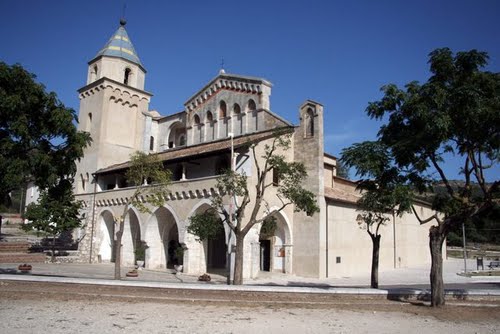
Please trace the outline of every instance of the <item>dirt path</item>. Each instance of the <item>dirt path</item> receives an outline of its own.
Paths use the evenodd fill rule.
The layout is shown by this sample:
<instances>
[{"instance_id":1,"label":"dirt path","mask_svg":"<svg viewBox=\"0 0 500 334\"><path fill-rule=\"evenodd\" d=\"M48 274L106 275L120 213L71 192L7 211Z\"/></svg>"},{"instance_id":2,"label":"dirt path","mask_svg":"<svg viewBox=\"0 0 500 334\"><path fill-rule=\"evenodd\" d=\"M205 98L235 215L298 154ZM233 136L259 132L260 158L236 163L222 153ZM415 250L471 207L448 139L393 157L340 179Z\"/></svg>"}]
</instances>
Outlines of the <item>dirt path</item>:
<instances>
[{"instance_id":1,"label":"dirt path","mask_svg":"<svg viewBox=\"0 0 500 334\"><path fill-rule=\"evenodd\" d=\"M442 309L434 310L428 307L379 299L286 294L275 295L266 293L243 294L212 291L195 291L139 288L17 282L0 282L0 333L117 333L125 330L137 333L340 333L455 333L496 333L500 327L500 307L470 307L450 305Z\"/></svg>"}]
</instances>

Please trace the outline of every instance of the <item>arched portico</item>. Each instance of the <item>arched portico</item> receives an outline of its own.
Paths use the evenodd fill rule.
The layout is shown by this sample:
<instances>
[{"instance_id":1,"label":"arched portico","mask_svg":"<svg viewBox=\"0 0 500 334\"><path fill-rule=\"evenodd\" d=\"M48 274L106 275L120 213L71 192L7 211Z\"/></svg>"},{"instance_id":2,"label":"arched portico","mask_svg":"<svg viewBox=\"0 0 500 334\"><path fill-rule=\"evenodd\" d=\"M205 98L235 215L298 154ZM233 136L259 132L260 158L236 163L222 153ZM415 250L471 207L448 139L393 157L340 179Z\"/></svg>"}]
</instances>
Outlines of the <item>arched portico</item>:
<instances>
[{"instance_id":1,"label":"arched portico","mask_svg":"<svg viewBox=\"0 0 500 334\"><path fill-rule=\"evenodd\" d=\"M98 255L98 262L115 262L114 245L114 241L115 225L114 221L113 214L110 210L105 210L100 213L99 218L99 233L98 238L99 242Z\"/></svg>"},{"instance_id":2,"label":"arched portico","mask_svg":"<svg viewBox=\"0 0 500 334\"><path fill-rule=\"evenodd\" d=\"M262 223L259 228L260 256L260 270L265 271L273 271L287 273L292 273L292 264L291 260L292 250L292 243L290 230L287 217L283 212L274 211L268 215L273 218L276 223L276 227L271 236L262 232Z\"/></svg>"},{"instance_id":3,"label":"arched portico","mask_svg":"<svg viewBox=\"0 0 500 334\"><path fill-rule=\"evenodd\" d=\"M188 256L184 258L187 260L189 266L183 265L187 272L192 273L203 273L213 271L224 271L227 267L227 255L228 233L227 227L223 225L223 227L215 239L200 242L196 241L196 237L190 234L186 235L186 244L188 251ZM204 213L211 208L209 200L203 200L195 206L189 216ZM219 223L223 224L222 221Z\"/></svg>"},{"instance_id":4,"label":"arched portico","mask_svg":"<svg viewBox=\"0 0 500 334\"><path fill-rule=\"evenodd\" d=\"M145 241L147 245L145 264L146 268L156 269L161 268L173 267L174 264L182 264L183 259L179 257L175 250L179 247L182 247L182 241L179 237L179 233L178 220L174 212L171 208L164 207L160 207L152 214L145 230Z\"/></svg>"},{"instance_id":5,"label":"arched portico","mask_svg":"<svg viewBox=\"0 0 500 334\"><path fill-rule=\"evenodd\" d=\"M138 215L132 207L128 212L125 218L124 231L122 239L122 264L126 266L131 266L135 265L135 251L141 242L141 232L139 220Z\"/></svg>"}]
</instances>

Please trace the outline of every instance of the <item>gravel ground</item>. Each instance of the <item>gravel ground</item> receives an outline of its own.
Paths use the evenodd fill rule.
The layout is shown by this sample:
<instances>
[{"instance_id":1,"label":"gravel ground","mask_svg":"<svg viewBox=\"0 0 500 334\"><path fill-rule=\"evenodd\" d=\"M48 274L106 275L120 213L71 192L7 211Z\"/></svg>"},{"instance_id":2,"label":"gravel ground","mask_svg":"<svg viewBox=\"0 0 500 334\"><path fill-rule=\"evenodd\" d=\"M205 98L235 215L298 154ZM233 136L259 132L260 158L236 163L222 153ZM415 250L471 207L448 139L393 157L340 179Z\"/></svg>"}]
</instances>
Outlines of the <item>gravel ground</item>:
<instances>
[{"instance_id":1,"label":"gravel ground","mask_svg":"<svg viewBox=\"0 0 500 334\"><path fill-rule=\"evenodd\" d=\"M74 300L54 302L50 300L1 300L0 301L0 333L117 333L125 331L135 333L305 333L436 333L498 333L499 319L487 323L446 321L427 316L410 316L406 313L367 311L352 311L333 309L321 309L301 308L283 309L260 307L249 307L176 304L142 303L126 303Z\"/></svg>"},{"instance_id":2,"label":"gravel ground","mask_svg":"<svg viewBox=\"0 0 500 334\"><path fill-rule=\"evenodd\" d=\"M332 296L321 294L249 292L146 288L132 287L31 282L1 281L0 286L0 333L116 333L126 331L137 333L344 333L454 333L497 333L500 326L500 308L498 300L462 301L450 300L446 307L433 309L420 301L404 302L372 297Z\"/></svg>"}]
</instances>

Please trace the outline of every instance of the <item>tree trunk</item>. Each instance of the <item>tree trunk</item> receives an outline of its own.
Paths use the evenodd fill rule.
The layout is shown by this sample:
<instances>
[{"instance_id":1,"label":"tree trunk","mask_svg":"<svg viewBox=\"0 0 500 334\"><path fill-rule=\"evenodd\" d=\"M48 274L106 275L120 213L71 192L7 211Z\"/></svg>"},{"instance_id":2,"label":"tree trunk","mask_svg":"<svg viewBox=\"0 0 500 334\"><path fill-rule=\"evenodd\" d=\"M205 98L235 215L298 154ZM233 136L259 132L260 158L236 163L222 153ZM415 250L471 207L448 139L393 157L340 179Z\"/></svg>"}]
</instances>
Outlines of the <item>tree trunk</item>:
<instances>
[{"instance_id":1,"label":"tree trunk","mask_svg":"<svg viewBox=\"0 0 500 334\"><path fill-rule=\"evenodd\" d=\"M56 237L57 236L53 235L52 240L52 244L51 259L51 263L55 263L55 249Z\"/></svg>"},{"instance_id":2,"label":"tree trunk","mask_svg":"<svg viewBox=\"0 0 500 334\"><path fill-rule=\"evenodd\" d=\"M372 241L373 248L372 249L372 256L371 277L371 288L378 289L378 275L379 261L379 257L380 245L381 235L374 235L370 234Z\"/></svg>"},{"instance_id":3,"label":"tree trunk","mask_svg":"<svg viewBox=\"0 0 500 334\"><path fill-rule=\"evenodd\" d=\"M120 280L121 278L121 257L122 239L124 227L124 218L123 216L120 220L118 233L117 231L116 235L116 239L114 244L115 248L115 262L114 279L116 280Z\"/></svg>"},{"instance_id":4,"label":"tree trunk","mask_svg":"<svg viewBox=\"0 0 500 334\"><path fill-rule=\"evenodd\" d=\"M236 251L235 255L234 274L234 279L233 284L236 285L242 285L243 283L243 256L244 240L244 236L240 236L241 232L240 231L236 237Z\"/></svg>"},{"instance_id":5,"label":"tree trunk","mask_svg":"<svg viewBox=\"0 0 500 334\"><path fill-rule=\"evenodd\" d=\"M429 233L429 242L431 254L431 270L430 274L431 294L431 306L435 307L439 307L445 305L444 287L442 271L443 270L442 249L443 243L446 236L441 233L440 229L436 226L431 226Z\"/></svg>"}]
</instances>

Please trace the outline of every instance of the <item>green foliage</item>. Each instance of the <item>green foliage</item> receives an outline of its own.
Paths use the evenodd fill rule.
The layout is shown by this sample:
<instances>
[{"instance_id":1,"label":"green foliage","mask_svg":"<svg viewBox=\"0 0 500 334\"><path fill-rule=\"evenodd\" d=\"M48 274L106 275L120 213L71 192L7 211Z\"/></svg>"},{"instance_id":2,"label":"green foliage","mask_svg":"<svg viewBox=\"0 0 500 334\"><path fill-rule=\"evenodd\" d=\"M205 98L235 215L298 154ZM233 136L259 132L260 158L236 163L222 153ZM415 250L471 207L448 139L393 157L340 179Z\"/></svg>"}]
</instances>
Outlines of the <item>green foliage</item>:
<instances>
[{"instance_id":1,"label":"green foliage","mask_svg":"<svg viewBox=\"0 0 500 334\"><path fill-rule=\"evenodd\" d=\"M341 160L337 160L336 169L336 176L346 179L349 179L349 169Z\"/></svg>"},{"instance_id":2,"label":"green foliage","mask_svg":"<svg viewBox=\"0 0 500 334\"><path fill-rule=\"evenodd\" d=\"M136 261L144 261L145 259L146 249L148 248L146 244L141 240L142 241L138 241L137 245L136 245L134 250L135 258Z\"/></svg>"},{"instance_id":3,"label":"green foliage","mask_svg":"<svg viewBox=\"0 0 500 334\"><path fill-rule=\"evenodd\" d=\"M74 124L77 120L75 111L64 106L53 92L47 93L43 85L35 81L36 76L28 72L19 65L10 66L0 61L0 199L5 199L8 193L32 180L40 189L47 189L58 184L59 180L65 177L72 178L76 172L75 161L83 156L83 150L91 141L88 133L78 132Z\"/></svg>"},{"instance_id":4,"label":"green foliage","mask_svg":"<svg viewBox=\"0 0 500 334\"><path fill-rule=\"evenodd\" d=\"M432 77L424 84L411 82L402 90L393 85L383 86L384 97L379 101L370 103L366 111L371 118L381 119L388 116L388 122L380 128L379 140L390 148L395 162L421 191L421 185L431 187L435 177L446 186L446 193L435 197L434 208L444 211L447 217L457 215L465 218L480 207L498 200L498 179L488 188L484 175L484 171L499 162L500 134L500 74L480 70L487 64L488 57L486 53L475 50L453 54L447 47L431 52L429 61ZM452 155L462 160L462 172L465 182L457 190L451 186L443 168L447 158ZM473 196L470 190L473 180L482 189L483 197Z\"/></svg>"},{"instance_id":5,"label":"green foliage","mask_svg":"<svg viewBox=\"0 0 500 334\"><path fill-rule=\"evenodd\" d=\"M269 216L264 219L260 231L260 236L264 238L266 238L273 237L277 228L277 224L276 219L274 216Z\"/></svg>"},{"instance_id":6,"label":"green foliage","mask_svg":"<svg viewBox=\"0 0 500 334\"><path fill-rule=\"evenodd\" d=\"M138 151L131 156L131 166L127 171L125 177L130 184L136 185L136 190L129 203L137 208L141 212L149 213L150 211L149 207L145 205L141 198L142 197L146 197L146 203L148 203L155 207L163 206L165 196L165 192L171 180L171 173L168 169L164 168L163 163L158 159L157 155L151 155ZM147 187L143 184L147 181L149 185Z\"/></svg>"},{"instance_id":7,"label":"green foliage","mask_svg":"<svg viewBox=\"0 0 500 334\"><path fill-rule=\"evenodd\" d=\"M356 175L363 177L358 183L358 188L363 191L362 196L357 203L363 219L366 225L368 232L372 233L370 229L374 224L375 230L374 232L377 236L379 226L388 221L388 215L396 214L401 215L405 212L409 211L411 207L412 193L407 179L395 165L390 149L380 141L366 141L368 142L357 143L343 150L341 160L345 165L356 169Z\"/></svg>"},{"instance_id":8,"label":"green foliage","mask_svg":"<svg viewBox=\"0 0 500 334\"><path fill-rule=\"evenodd\" d=\"M75 201L71 183L67 180L63 180L56 186L52 187L48 190L42 191L38 203L32 203L28 205L25 217L29 222L21 227L26 231L36 230L42 232L48 236L56 236L65 231L70 231L81 226L81 219L79 212L81 206L81 202Z\"/></svg>"},{"instance_id":9,"label":"green foliage","mask_svg":"<svg viewBox=\"0 0 500 334\"><path fill-rule=\"evenodd\" d=\"M211 239L215 239L216 237L223 227L221 220L217 214L212 208L202 213L193 215L189 218L190 222L187 228L188 232L196 236L196 240L199 242Z\"/></svg>"}]
</instances>

